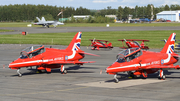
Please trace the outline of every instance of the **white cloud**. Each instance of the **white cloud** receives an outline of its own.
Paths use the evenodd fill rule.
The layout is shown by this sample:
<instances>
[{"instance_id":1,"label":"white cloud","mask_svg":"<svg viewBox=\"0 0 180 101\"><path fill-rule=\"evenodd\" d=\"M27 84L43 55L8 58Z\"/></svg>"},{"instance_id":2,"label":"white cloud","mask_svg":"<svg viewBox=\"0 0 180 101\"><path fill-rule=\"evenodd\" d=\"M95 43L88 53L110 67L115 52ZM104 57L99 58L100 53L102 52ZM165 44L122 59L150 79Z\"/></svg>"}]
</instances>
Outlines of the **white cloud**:
<instances>
[{"instance_id":1,"label":"white cloud","mask_svg":"<svg viewBox=\"0 0 180 101\"><path fill-rule=\"evenodd\" d=\"M163 5L167 5L166 4L170 6L170 5L174 4L178 4L179 6L179 0L178 1L176 0L170 0L172 1L168 0L167 1L163 1L165 2L161 4Z\"/></svg>"},{"instance_id":2,"label":"white cloud","mask_svg":"<svg viewBox=\"0 0 180 101\"><path fill-rule=\"evenodd\" d=\"M93 3L108 3L113 2L117 2L117 0L93 0Z\"/></svg>"}]
</instances>

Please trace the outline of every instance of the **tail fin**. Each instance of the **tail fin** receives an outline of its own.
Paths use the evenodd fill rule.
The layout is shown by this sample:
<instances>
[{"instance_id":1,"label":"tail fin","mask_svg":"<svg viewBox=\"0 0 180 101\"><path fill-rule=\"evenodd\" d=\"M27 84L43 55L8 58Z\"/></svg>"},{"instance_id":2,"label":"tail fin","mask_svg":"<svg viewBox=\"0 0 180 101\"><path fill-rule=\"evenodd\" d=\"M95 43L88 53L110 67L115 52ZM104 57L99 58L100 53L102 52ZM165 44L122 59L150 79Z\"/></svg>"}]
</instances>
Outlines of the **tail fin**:
<instances>
[{"instance_id":1,"label":"tail fin","mask_svg":"<svg viewBox=\"0 0 180 101\"><path fill-rule=\"evenodd\" d=\"M74 37L69 45L66 49L68 51L76 51L80 50L81 38L82 32L78 32Z\"/></svg>"},{"instance_id":2,"label":"tail fin","mask_svg":"<svg viewBox=\"0 0 180 101\"><path fill-rule=\"evenodd\" d=\"M43 22L45 22L46 21L44 17L42 17L41 20Z\"/></svg>"},{"instance_id":3,"label":"tail fin","mask_svg":"<svg viewBox=\"0 0 180 101\"><path fill-rule=\"evenodd\" d=\"M36 17L36 19L40 22L42 21L38 18L40 17Z\"/></svg>"},{"instance_id":4,"label":"tail fin","mask_svg":"<svg viewBox=\"0 0 180 101\"><path fill-rule=\"evenodd\" d=\"M161 53L165 53L170 54L174 53L174 47L175 41L176 33L172 33L169 37L163 49L162 49Z\"/></svg>"}]
</instances>

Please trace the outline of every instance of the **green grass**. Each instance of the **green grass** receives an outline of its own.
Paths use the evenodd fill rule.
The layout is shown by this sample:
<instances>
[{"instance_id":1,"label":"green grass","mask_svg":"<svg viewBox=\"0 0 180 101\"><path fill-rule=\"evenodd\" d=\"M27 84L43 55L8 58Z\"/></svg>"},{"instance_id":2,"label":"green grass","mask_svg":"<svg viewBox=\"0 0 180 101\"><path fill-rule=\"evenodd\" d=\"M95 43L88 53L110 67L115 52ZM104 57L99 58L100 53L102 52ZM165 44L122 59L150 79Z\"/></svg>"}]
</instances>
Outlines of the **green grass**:
<instances>
[{"instance_id":1,"label":"green grass","mask_svg":"<svg viewBox=\"0 0 180 101\"><path fill-rule=\"evenodd\" d=\"M116 27L127 26L125 27L132 26L180 26L180 23L136 23L138 24L132 23L109 23L110 27ZM65 25L60 25L56 27L105 27L107 23L65 23ZM34 25L30 22L1 22L0 25L0 27L27 27L28 24L32 24L32 27L43 27L39 25ZM52 25L49 27L53 27Z\"/></svg>"},{"instance_id":2,"label":"green grass","mask_svg":"<svg viewBox=\"0 0 180 101\"><path fill-rule=\"evenodd\" d=\"M161 48L164 46L164 42L159 40L168 39L171 33L176 32L174 33L180 33L180 30L176 30L174 31L122 31L104 32L83 32L82 36L82 40L81 45L84 46L88 46L91 44L89 40L94 38L99 39L111 41L114 47L118 47L122 46L122 42L120 41L116 41L119 39L146 39L151 41L149 42L145 42L145 44L149 46L151 48ZM23 35L19 34L13 35L0 35L0 45L1 43L6 44L35 44L54 45L68 45L76 33L72 32L70 33L51 33L33 34ZM180 35L178 34L176 35L176 39L180 39Z\"/></svg>"}]
</instances>

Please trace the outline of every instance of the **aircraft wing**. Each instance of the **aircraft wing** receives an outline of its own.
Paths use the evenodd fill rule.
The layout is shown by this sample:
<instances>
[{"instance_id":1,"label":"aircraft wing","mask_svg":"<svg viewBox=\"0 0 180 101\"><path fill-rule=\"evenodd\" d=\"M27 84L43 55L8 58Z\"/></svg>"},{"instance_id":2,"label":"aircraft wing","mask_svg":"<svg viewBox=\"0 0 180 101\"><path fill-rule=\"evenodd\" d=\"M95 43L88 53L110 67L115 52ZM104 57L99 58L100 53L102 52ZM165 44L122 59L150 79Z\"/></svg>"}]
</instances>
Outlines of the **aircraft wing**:
<instances>
[{"instance_id":1,"label":"aircraft wing","mask_svg":"<svg viewBox=\"0 0 180 101\"><path fill-rule=\"evenodd\" d=\"M166 69L170 68L168 69L172 68L176 69L180 69L180 66L179 65L173 66L175 65L153 65L149 66L142 69L154 69L163 68L161 69L165 68L163 69L168 68Z\"/></svg>"},{"instance_id":2,"label":"aircraft wing","mask_svg":"<svg viewBox=\"0 0 180 101\"><path fill-rule=\"evenodd\" d=\"M95 41L101 41L105 42L109 42L111 41L104 40L100 40L96 39ZM88 40L93 41L95 39L90 39Z\"/></svg>"},{"instance_id":3,"label":"aircraft wing","mask_svg":"<svg viewBox=\"0 0 180 101\"><path fill-rule=\"evenodd\" d=\"M137 41L149 42L149 40L145 40L137 39L126 39L126 41ZM125 41L124 39L120 39L117 41Z\"/></svg>"},{"instance_id":4,"label":"aircraft wing","mask_svg":"<svg viewBox=\"0 0 180 101\"><path fill-rule=\"evenodd\" d=\"M145 40L137 39L125 39L128 41L138 41L149 42L149 40Z\"/></svg>"},{"instance_id":5,"label":"aircraft wing","mask_svg":"<svg viewBox=\"0 0 180 101\"><path fill-rule=\"evenodd\" d=\"M60 24L54 21L45 21L43 22L38 22L33 24L36 25L51 25L55 24L59 25Z\"/></svg>"},{"instance_id":6,"label":"aircraft wing","mask_svg":"<svg viewBox=\"0 0 180 101\"><path fill-rule=\"evenodd\" d=\"M85 63L94 63L96 61L57 61L59 60L50 62L47 63L48 65L53 64L65 64L63 65L67 64L65 65L72 64L80 64L81 65Z\"/></svg>"}]
</instances>

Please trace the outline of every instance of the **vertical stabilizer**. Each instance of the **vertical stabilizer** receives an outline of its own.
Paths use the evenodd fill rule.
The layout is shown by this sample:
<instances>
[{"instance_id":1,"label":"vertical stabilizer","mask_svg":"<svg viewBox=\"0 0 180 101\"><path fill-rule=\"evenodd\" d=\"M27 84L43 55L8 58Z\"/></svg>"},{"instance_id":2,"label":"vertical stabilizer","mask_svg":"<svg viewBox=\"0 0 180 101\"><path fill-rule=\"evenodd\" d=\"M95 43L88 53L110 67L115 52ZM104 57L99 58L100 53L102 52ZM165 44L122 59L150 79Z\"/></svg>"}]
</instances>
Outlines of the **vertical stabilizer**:
<instances>
[{"instance_id":1,"label":"vertical stabilizer","mask_svg":"<svg viewBox=\"0 0 180 101\"><path fill-rule=\"evenodd\" d=\"M36 17L36 20L37 18L38 22L40 22L42 21L38 18L40 17Z\"/></svg>"},{"instance_id":2,"label":"vertical stabilizer","mask_svg":"<svg viewBox=\"0 0 180 101\"><path fill-rule=\"evenodd\" d=\"M42 17L41 20L43 22L45 22L46 21L44 17Z\"/></svg>"},{"instance_id":3,"label":"vertical stabilizer","mask_svg":"<svg viewBox=\"0 0 180 101\"><path fill-rule=\"evenodd\" d=\"M78 32L74 37L69 45L66 49L68 51L76 51L80 50L81 38L82 32Z\"/></svg>"},{"instance_id":4,"label":"vertical stabilizer","mask_svg":"<svg viewBox=\"0 0 180 101\"><path fill-rule=\"evenodd\" d=\"M163 49L162 49L161 53L165 53L170 54L174 53L174 47L175 41L176 33L172 33L169 37Z\"/></svg>"}]
</instances>

